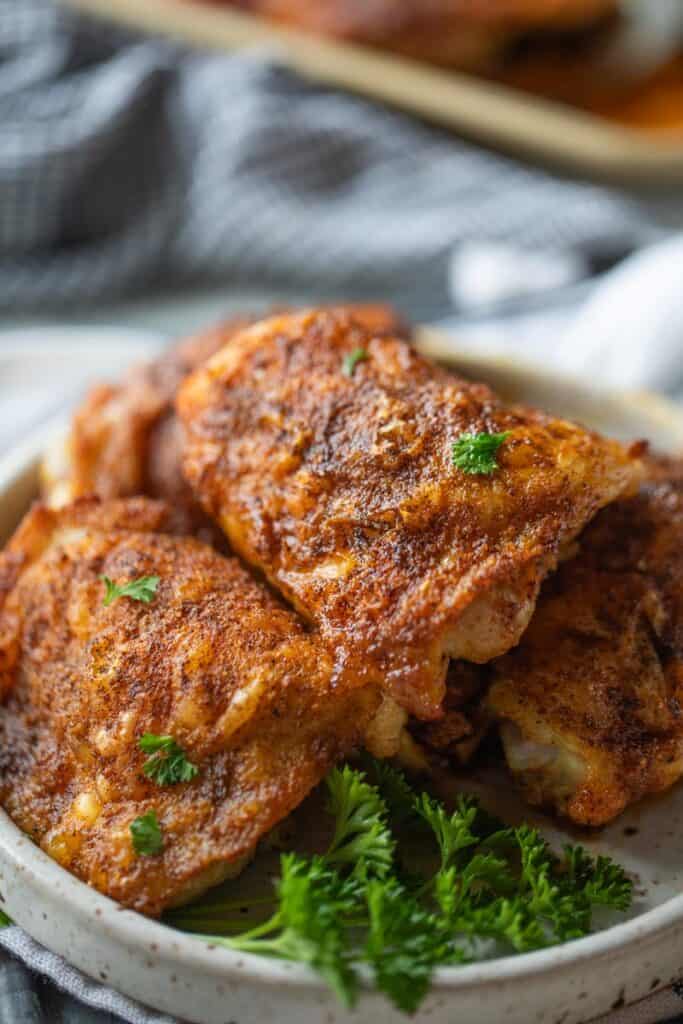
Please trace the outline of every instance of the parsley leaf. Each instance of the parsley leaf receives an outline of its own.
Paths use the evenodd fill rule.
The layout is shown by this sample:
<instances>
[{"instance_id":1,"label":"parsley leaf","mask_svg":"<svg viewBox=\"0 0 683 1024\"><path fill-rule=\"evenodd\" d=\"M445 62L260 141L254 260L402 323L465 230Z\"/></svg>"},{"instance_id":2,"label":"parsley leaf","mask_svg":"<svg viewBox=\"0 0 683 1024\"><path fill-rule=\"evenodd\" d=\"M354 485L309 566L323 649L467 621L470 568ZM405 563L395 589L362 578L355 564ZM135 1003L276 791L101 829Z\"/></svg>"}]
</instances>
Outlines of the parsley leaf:
<instances>
[{"instance_id":1,"label":"parsley leaf","mask_svg":"<svg viewBox=\"0 0 683 1024\"><path fill-rule=\"evenodd\" d=\"M278 951L289 958L307 963L318 970L345 1004L351 1007L355 1001L357 985L355 975L350 966L350 958L342 915L344 911L352 909L352 903L345 895L340 876L327 868L321 860L315 859L310 863L294 854L284 854L282 858L282 878L279 886L281 934L278 941Z\"/></svg>"},{"instance_id":2,"label":"parsley leaf","mask_svg":"<svg viewBox=\"0 0 683 1024\"><path fill-rule=\"evenodd\" d=\"M144 603L150 603L154 598L160 579L157 575L142 577L120 586L115 584L108 576L104 575L99 578L104 582L106 590L103 602L104 606L108 606L119 598L126 597Z\"/></svg>"},{"instance_id":3,"label":"parsley leaf","mask_svg":"<svg viewBox=\"0 0 683 1024\"><path fill-rule=\"evenodd\" d=\"M620 911L628 910L632 900L633 882L628 877L622 867L604 856L598 856L594 862L581 846L565 846L564 851L568 868L567 873L567 884L574 887L582 885L585 898L591 906L604 906Z\"/></svg>"},{"instance_id":4,"label":"parsley leaf","mask_svg":"<svg viewBox=\"0 0 683 1024\"><path fill-rule=\"evenodd\" d=\"M378 989L388 995L398 1008L408 1013L414 1013L427 993L435 966L453 961L458 955L456 947L437 915L424 908L417 899L395 880L386 881L374 879L369 881L367 888L367 901L369 918L365 957L372 967Z\"/></svg>"},{"instance_id":5,"label":"parsley leaf","mask_svg":"<svg viewBox=\"0 0 683 1024\"><path fill-rule=\"evenodd\" d=\"M335 818L335 832L326 856L327 861L332 864L357 866L379 875L385 874L391 867L395 843L387 826L387 809L377 789L365 781L365 773L353 770L347 765L341 769L335 768L327 777L326 782L329 794L329 809Z\"/></svg>"},{"instance_id":6,"label":"parsley leaf","mask_svg":"<svg viewBox=\"0 0 683 1024\"><path fill-rule=\"evenodd\" d=\"M0 910L0 928L3 928L12 925L13 923L12 919L3 911Z\"/></svg>"},{"instance_id":7,"label":"parsley leaf","mask_svg":"<svg viewBox=\"0 0 683 1024\"><path fill-rule=\"evenodd\" d=\"M584 890L585 894L591 905L608 907L621 911L627 910L631 906L633 890L633 881L627 877L623 868L606 857L598 856L591 876Z\"/></svg>"},{"instance_id":8,"label":"parsley leaf","mask_svg":"<svg viewBox=\"0 0 683 1024\"><path fill-rule=\"evenodd\" d=\"M357 364L369 360L369 353L364 349L359 347L355 349L350 353L345 356L342 365L342 373L349 378L353 377Z\"/></svg>"},{"instance_id":9,"label":"parsley leaf","mask_svg":"<svg viewBox=\"0 0 683 1024\"><path fill-rule=\"evenodd\" d=\"M540 920L547 920L557 938L564 941L585 935L590 925L590 907L582 896L581 891L573 894L563 889L557 876L558 862L537 830L522 826L514 831L518 843L521 860L520 890L529 902L530 909Z\"/></svg>"},{"instance_id":10,"label":"parsley leaf","mask_svg":"<svg viewBox=\"0 0 683 1024\"><path fill-rule=\"evenodd\" d=\"M281 856L281 878L278 885L279 908L271 918L242 935L231 937L210 937L212 942L246 952L258 952L305 963L317 970L328 982L345 1006L352 1007L356 1001L358 984L352 964L353 957L344 917L355 910L357 886L346 884L339 873L330 868L320 856L309 860L296 854L288 853Z\"/></svg>"},{"instance_id":11,"label":"parsley leaf","mask_svg":"<svg viewBox=\"0 0 683 1024\"><path fill-rule=\"evenodd\" d=\"M523 897L496 897L478 904L470 901L465 904L453 922L453 927L474 939L488 938L508 946L517 952L528 952L548 945L545 928L540 920L531 912L527 903Z\"/></svg>"},{"instance_id":12,"label":"parsley leaf","mask_svg":"<svg viewBox=\"0 0 683 1024\"><path fill-rule=\"evenodd\" d=\"M151 810L135 819L130 826L133 848L138 855L149 856L155 856L163 851L163 836L155 810Z\"/></svg>"},{"instance_id":13,"label":"parsley leaf","mask_svg":"<svg viewBox=\"0 0 683 1024\"><path fill-rule=\"evenodd\" d=\"M380 793L388 809L392 823L399 827L407 823L412 825L419 824L420 820L415 805L415 792L410 786L404 774L387 760L378 760L365 752L362 761L363 765L367 770L367 775L372 778Z\"/></svg>"},{"instance_id":14,"label":"parsley leaf","mask_svg":"<svg viewBox=\"0 0 683 1024\"><path fill-rule=\"evenodd\" d=\"M498 469L497 454L501 446L511 433L507 432L494 434L488 433L465 433L452 443L451 456L453 465L469 475L490 475Z\"/></svg>"},{"instance_id":15,"label":"parsley leaf","mask_svg":"<svg viewBox=\"0 0 683 1024\"><path fill-rule=\"evenodd\" d=\"M443 805L424 792L416 803L417 812L429 825L433 831L438 843L441 855L441 869L445 870L456 860L459 852L469 847L478 845L479 839L472 831L477 814L477 805L473 800L461 797L455 812L449 814Z\"/></svg>"},{"instance_id":16,"label":"parsley leaf","mask_svg":"<svg viewBox=\"0 0 683 1024\"><path fill-rule=\"evenodd\" d=\"M162 786L172 785L184 782L190 782L199 774L199 768L187 759L184 751L171 735L162 736L146 732L140 739L138 745L142 751L151 755L144 764L143 771L146 775Z\"/></svg>"}]
</instances>

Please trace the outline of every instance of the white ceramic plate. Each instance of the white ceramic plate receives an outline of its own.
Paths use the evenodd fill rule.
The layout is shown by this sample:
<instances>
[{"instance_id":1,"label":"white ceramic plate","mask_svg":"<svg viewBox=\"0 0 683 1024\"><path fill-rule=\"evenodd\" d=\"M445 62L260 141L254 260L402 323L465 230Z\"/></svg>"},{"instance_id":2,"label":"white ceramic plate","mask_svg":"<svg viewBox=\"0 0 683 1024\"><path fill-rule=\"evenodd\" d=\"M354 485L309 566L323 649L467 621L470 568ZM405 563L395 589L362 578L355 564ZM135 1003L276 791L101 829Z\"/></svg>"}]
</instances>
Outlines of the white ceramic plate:
<instances>
[{"instance_id":1,"label":"white ceramic plate","mask_svg":"<svg viewBox=\"0 0 683 1024\"><path fill-rule=\"evenodd\" d=\"M151 1006L199 1024L342 1024L395 1024L406 1020L383 999L368 990L355 1014L344 1011L316 976L301 966L232 953L122 909L59 868L0 812L0 898L11 917L36 939L92 976ZM680 976L683 964L683 786L660 798L637 806L596 836L580 839L593 852L608 852L637 877L636 898L631 918L590 937L549 950L438 971L432 991L415 1019L428 1024L578 1024L643 996ZM456 365L467 375L486 379L509 397L525 399L579 419L622 438L648 436L658 447L683 451L683 410L650 396L610 396L585 384L489 359L453 358L451 342L425 331L421 345L432 354ZM57 428L52 425L0 461L0 534L11 531L36 491L38 459ZM568 839L552 822L530 812L515 798L507 779L479 778L467 786L482 793L487 804L507 819L535 821L554 842Z\"/></svg>"}]
</instances>

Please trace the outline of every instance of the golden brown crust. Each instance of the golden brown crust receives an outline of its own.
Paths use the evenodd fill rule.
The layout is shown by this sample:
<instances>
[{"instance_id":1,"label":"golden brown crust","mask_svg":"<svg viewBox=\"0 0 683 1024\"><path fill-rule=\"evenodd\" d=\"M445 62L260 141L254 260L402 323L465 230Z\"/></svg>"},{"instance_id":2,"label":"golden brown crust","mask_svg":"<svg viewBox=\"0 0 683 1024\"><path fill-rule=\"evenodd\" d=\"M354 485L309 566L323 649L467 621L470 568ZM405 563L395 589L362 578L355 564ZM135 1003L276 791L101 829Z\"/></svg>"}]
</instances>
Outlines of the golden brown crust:
<instances>
[{"instance_id":1,"label":"golden brown crust","mask_svg":"<svg viewBox=\"0 0 683 1024\"><path fill-rule=\"evenodd\" d=\"M241 334L187 381L179 395L178 408L187 432L184 471L210 515L220 522L236 551L261 570L337 646L342 655L419 718L438 717L448 656L484 662L515 644L531 614L540 582L563 546L604 505L630 486L638 470L624 448L572 424L532 410L508 409L486 386L463 381L424 360L402 339L372 335L340 312L316 311L266 320ZM451 464L451 444L465 432L511 432L499 454L500 470L491 476L468 476ZM360 346L369 353L350 378L343 373L343 359Z\"/></svg>"},{"instance_id":2,"label":"golden brown crust","mask_svg":"<svg viewBox=\"0 0 683 1024\"><path fill-rule=\"evenodd\" d=\"M152 361L133 368L119 384L94 387L74 415L65 451L62 447L49 455L43 466L43 495L50 504L58 506L92 493L106 500L142 494L167 501L174 508L175 524L179 532L193 533L217 546L221 544L221 535L206 518L183 476L180 463L180 433L173 407L174 396L185 377L227 344L241 330L259 320L256 315L247 314L232 317L203 332L181 342ZM379 302L343 306L357 319L378 332L396 332L409 338L411 329L395 310Z\"/></svg>"},{"instance_id":3,"label":"golden brown crust","mask_svg":"<svg viewBox=\"0 0 683 1024\"><path fill-rule=\"evenodd\" d=\"M334 763L357 743L380 700L378 694L338 675L332 656L301 622L233 559L226 559L195 539L158 533L170 520L166 507L144 498L104 504L88 499L58 512L36 505L0 558L0 688L6 699L0 714L0 797L14 821L71 872L124 904L152 915L200 891L249 855L259 838L294 808ZM145 756L136 743L144 732L173 735L201 771L193 782L162 788L141 773ZM119 582L154 573L161 578L154 601L147 605L124 598L104 608L102 573ZM164 850L160 856L135 856L129 830L132 820L154 808L164 831Z\"/></svg>"},{"instance_id":4,"label":"golden brown crust","mask_svg":"<svg viewBox=\"0 0 683 1024\"><path fill-rule=\"evenodd\" d=\"M404 55L437 63L468 68L484 67L509 43L530 32L574 30L592 25L617 10L616 0L237 0L237 5L253 12L312 32L388 49Z\"/></svg>"},{"instance_id":5,"label":"golden brown crust","mask_svg":"<svg viewBox=\"0 0 683 1024\"><path fill-rule=\"evenodd\" d=\"M488 703L497 718L515 727L507 736L508 755L531 802L550 805L580 824L602 825L640 797L667 788L683 774L683 461L650 463L650 479L637 497L615 503L600 514L581 538L581 554L566 564L545 584L534 618L519 647L495 665L495 680Z\"/></svg>"}]
</instances>

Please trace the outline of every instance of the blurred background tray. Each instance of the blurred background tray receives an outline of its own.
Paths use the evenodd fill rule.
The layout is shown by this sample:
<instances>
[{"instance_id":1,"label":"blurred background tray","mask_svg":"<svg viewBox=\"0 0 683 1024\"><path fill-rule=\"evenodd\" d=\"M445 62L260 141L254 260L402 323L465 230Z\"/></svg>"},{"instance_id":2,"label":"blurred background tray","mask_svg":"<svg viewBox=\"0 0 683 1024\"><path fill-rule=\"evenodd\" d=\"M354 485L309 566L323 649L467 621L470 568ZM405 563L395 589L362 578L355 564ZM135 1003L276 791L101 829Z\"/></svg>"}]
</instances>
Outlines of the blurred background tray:
<instances>
[{"instance_id":1,"label":"blurred background tray","mask_svg":"<svg viewBox=\"0 0 683 1024\"><path fill-rule=\"evenodd\" d=\"M364 47L315 36L204 0L67 0L75 7L149 31L166 34L193 44L229 50L259 45L285 64L314 79L372 97L453 129L491 145L603 179L657 183L683 181L683 4L678 0L626 3L621 24L603 43L579 44L573 49L553 43L532 53L521 53L486 78L438 68Z\"/></svg>"}]
</instances>

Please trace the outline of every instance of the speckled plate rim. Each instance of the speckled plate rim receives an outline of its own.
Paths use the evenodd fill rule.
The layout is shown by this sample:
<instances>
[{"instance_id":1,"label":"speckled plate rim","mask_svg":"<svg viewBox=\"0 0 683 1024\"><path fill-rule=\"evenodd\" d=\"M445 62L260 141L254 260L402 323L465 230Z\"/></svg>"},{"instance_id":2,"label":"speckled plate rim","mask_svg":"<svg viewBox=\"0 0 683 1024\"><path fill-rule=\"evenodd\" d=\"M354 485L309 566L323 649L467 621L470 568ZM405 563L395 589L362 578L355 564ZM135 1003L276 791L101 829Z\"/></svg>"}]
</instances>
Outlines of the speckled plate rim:
<instances>
[{"instance_id":1,"label":"speckled plate rim","mask_svg":"<svg viewBox=\"0 0 683 1024\"><path fill-rule=\"evenodd\" d=\"M63 869L18 829L4 811L0 810L0 857L11 862L22 875L30 874L38 887L52 894L58 892L71 902L76 915L102 918L110 933L125 943L154 949L158 956L169 955L174 960L220 970L223 975L239 965L239 977L267 985L282 986L312 985L322 989L324 985L313 971L300 965L233 951L217 946L125 909L79 880ZM435 983L453 991L512 978L533 980L548 968L607 956L634 942L665 936L670 929L683 924L683 893L625 923L618 924L584 938L536 952L503 957L488 961L451 968L440 968L435 974ZM0 904L10 915L14 914L12 895L0 892Z\"/></svg>"},{"instance_id":2,"label":"speckled plate rim","mask_svg":"<svg viewBox=\"0 0 683 1024\"><path fill-rule=\"evenodd\" d=\"M157 960L201 969L213 976L257 984L260 988L325 989L316 974L301 965L236 953L211 944L124 909L69 874L32 843L0 809L0 905L37 940L45 941L22 908L21 899L7 886L8 880L23 880L50 905L56 898L67 903L74 918L85 922L129 950L154 951ZM454 968L441 968L436 972L433 990L453 994L508 982L530 984L570 965L595 964L637 946L640 954L654 942L663 954L670 936L683 936L683 893L633 919L584 938L546 950ZM507 379L515 389L525 385L537 390L574 392L589 406L599 401L601 408L617 408L624 418L640 425L650 424L652 432L678 439L683 450L683 409L663 398L647 393L614 394L577 379L523 365L515 360L456 353L453 341L432 330L421 331L418 344L428 354L458 368L465 374L499 382ZM0 459L0 503L17 494L24 507L34 491L37 462L49 441L64 429L64 419L49 423ZM661 984L670 980L665 963L661 963ZM679 961L676 954L669 967L683 966L683 949ZM4 507L0 509L0 527L8 514Z\"/></svg>"}]
</instances>

